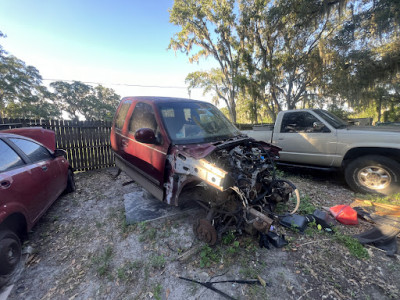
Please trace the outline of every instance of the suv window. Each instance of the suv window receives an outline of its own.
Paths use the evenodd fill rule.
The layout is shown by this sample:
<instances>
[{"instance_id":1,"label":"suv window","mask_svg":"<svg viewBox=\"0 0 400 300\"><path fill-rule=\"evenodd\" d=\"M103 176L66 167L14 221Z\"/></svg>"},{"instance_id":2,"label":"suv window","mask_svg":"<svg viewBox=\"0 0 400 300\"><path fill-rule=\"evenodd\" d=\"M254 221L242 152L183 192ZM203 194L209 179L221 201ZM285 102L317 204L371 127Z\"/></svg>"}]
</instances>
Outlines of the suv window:
<instances>
[{"instance_id":1,"label":"suv window","mask_svg":"<svg viewBox=\"0 0 400 300\"><path fill-rule=\"evenodd\" d=\"M30 141L24 139L16 138L10 138L10 140L24 152L29 158L32 162L36 162L44 160L49 159L52 157L48 150L40 145Z\"/></svg>"},{"instance_id":2,"label":"suv window","mask_svg":"<svg viewBox=\"0 0 400 300\"><path fill-rule=\"evenodd\" d=\"M4 141L0 140L0 154L1 152L0 159L0 172L3 172L14 168L20 166L24 165L24 163L17 153L7 145Z\"/></svg>"},{"instance_id":3,"label":"suv window","mask_svg":"<svg viewBox=\"0 0 400 300\"><path fill-rule=\"evenodd\" d=\"M127 101L126 101L122 104L115 121L115 127L119 129L122 129L127 114L129 109L132 102L133 101L129 100Z\"/></svg>"},{"instance_id":4,"label":"suv window","mask_svg":"<svg viewBox=\"0 0 400 300\"><path fill-rule=\"evenodd\" d=\"M140 103L137 103L132 114L129 125L129 131L133 133L134 133L139 129L144 128L148 128L152 129L156 134L158 127L152 106L146 103L138 102Z\"/></svg>"},{"instance_id":5,"label":"suv window","mask_svg":"<svg viewBox=\"0 0 400 300\"><path fill-rule=\"evenodd\" d=\"M284 114L282 121L281 130L281 132L298 132L300 133L305 132L309 133L311 132L315 132L313 127L314 123L315 122L319 122L319 121L316 117L311 114L307 112L289 112Z\"/></svg>"}]
</instances>

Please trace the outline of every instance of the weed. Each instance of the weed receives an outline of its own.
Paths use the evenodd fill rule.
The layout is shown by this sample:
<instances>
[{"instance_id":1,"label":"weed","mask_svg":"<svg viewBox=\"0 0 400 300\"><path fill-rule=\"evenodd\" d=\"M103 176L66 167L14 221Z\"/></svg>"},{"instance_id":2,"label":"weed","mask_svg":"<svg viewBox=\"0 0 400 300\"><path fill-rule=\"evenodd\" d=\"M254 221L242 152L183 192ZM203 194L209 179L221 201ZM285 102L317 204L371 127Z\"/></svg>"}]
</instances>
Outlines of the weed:
<instances>
[{"instance_id":1,"label":"weed","mask_svg":"<svg viewBox=\"0 0 400 300\"><path fill-rule=\"evenodd\" d=\"M311 214L315 211L316 207L312 204L310 196L306 195L304 195L300 197L300 204L297 213L302 215ZM297 201L297 199L295 196L291 196L287 202L279 202L275 208L275 212L279 215L279 214L283 214L293 210Z\"/></svg>"},{"instance_id":2,"label":"weed","mask_svg":"<svg viewBox=\"0 0 400 300\"><path fill-rule=\"evenodd\" d=\"M368 200L372 202L382 203L383 204L396 205L400 205L400 193L396 193L398 194L389 195L391 196L382 197L375 195L359 195L359 198L362 199Z\"/></svg>"},{"instance_id":3,"label":"weed","mask_svg":"<svg viewBox=\"0 0 400 300\"><path fill-rule=\"evenodd\" d=\"M153 295L156 300L160 300L162 299L161 295L162 289L162 285L158 283L157 283L153 289Z\"/></svg>"},{"instance_id":4,"label":"weed","mask_svg":"<svg viewBox=\"0 0 400 300\"><path fill-rule=\"evenodd\" d=\"M166 260L165 259L163 255L155 255L150 258L150 262L152 267L157 269L161 269L165 267Z\"/></svg>"},{"instance_id":5,"label":"weed","mask_svg":"<svg viewBox=\"0 0 400 300\"><path fill-rule=\"evenodd\" d=\"M232 246L229 246L227 250L227 253L232 255L237 253L239 250L239 241L234 241Z\"/></svg>"},{"instance_id":6,"label":"weed","mask_svg":"<svg viewBox=\"0 0 400 300\"><path fill-rule=\"evenodd\" d=\"M139 228L141 232L140 237L139 235L139 240L140 242L149 241L154 241L156 238L157 234L157 230L156 228L152 228L142 227L141 223L139 223Z\"/></svg>"},{"instance_id":7,"label":"weed","mask_svg":"<svg viewBox=\"0 0 400 300\"><path fill-rule=\"evenodd\" d=\"M213 263L217 262L219 260L220 256L219 250L215 249L213 249L207 245L204 245L200 253L200 266L201 268L208 267Z\"/></svg>"},{"instance_id":8,"label":"weed","mask_svg":"<svg viewBox=\"0 0 400 300\"><path fill-rule=\"evenodd\" d=\"M350 236L345 235L337 231L336 231L334 235L335 240L337 241L346 247L352 255L360 259L368 259L369 257L368 251L364 248L362 244L360 244L358 240Z\"/></svg>"},{"instance_id":9,"label":"weed","mask_svg":"<svg viewBox=\"0 0 400 300\"><path fill-rule=\"evenodd\" d=\"M109 270L111 258L112 258L112 254L113 250L111 246L108 246L104 252L104 253L98 256L93 257L92 262L95 266L96 264L96 271L99 276L104 276L107 272Z\"/></svg>"},{"instance_id":10,"label":"weed","mask_svg":"<svg viewBox=\"0 0 400 300\"><path fill-rule=\"evenodd\" d=\"M125 264L121 267L117 269L117 278L123 281L128 281L133 278L132 277L134 273L134 271L142 267L142 262L138 261L132 261Z\"/></svg>"},{"instance_id":11,"label":"weed","mask_svg":"<svg viewBox=\"0 0 400 300\"><path fill-rule=\"evenodd\" d=\"M300 205L298 210L297 213L300 214L304 215L305 214L311 214L315 211L316 207L311 203L311 198L307 195L303 195L300 200Z\"/></svg>"},{"instance_id":12,"label":"weed","mask_svg":"<svg viewBox=\"0 0 400 300\"><path fill-rule=\"evenodd\" d=\"M234 241L235 237L235 236L233 231L230 231L226 233L222 238L222 243L225 245L229 245Z\"/></svg>"}]
</instances>

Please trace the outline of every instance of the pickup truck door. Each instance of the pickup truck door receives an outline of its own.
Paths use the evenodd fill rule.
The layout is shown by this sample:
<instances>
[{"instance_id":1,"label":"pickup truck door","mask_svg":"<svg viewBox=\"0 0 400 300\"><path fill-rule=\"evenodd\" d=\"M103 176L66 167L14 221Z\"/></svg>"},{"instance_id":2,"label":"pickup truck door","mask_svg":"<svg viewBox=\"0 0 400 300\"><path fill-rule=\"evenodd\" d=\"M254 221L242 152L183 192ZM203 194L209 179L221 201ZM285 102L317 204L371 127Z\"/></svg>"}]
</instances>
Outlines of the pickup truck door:
<instances>
[{"instance_id":1,"label":"pickup truck door","mask_svg":"<svg viewBox=\"0 0 400 300\"><path fill-rule=\"evenodd\" d=\"M133 168L150 182L162 189L164 181L164 172L166 159L168 148L168 144L166 140L161 138L161 129L157 120L154 109L150 103L138 102L135 106L129 121L127 134L123 139L123 145L125 156L124 158L130 163L132 168ZM146 144L136 141L134 136L136 131L142 128L151 128L159 138L158 144Z\"/></svg>"},{"instance_id":2,"label":"pickup truck door","mask_svg":"<svg viewBox=\"0 0 400 300\"><path fill-rule=\"evenodd\" d=\"M323 124L321 120L309 112L304 111L285 112L282 118L281 125L276 128L273 135L273 139L272 143L282 148L280 155L280 161L302 164L312 165L331 166L336 155L337 143L337 136L336 131L333 131Z\"/></svg>"}]
</instances>

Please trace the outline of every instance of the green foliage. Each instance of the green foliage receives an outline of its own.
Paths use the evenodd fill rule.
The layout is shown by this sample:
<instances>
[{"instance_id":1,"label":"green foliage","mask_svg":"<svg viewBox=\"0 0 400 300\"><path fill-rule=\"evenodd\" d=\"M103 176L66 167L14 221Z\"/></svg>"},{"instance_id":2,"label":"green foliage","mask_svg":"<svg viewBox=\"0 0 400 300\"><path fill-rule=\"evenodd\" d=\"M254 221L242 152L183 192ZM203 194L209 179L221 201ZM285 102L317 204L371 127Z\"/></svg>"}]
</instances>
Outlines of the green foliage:
<instances>
[{"instance_id":1,"label":"green foliage","mask_svg":"<svg viewBox=\"0 0 400 300\"><path fill-rule=\"evenodd\" d=\"M119 102L120 96L116 94L113 89L106 88L100 85L93 87L78 81L71 83L61 81L57 81L50 84L50 85L54 90L55 99L61 108L68 113L71 119L78 119L78 114L82 114L86 120L98 120L111 121L116 108Z\"/></svg>"},{"instance_id":2,"label":"green foliage","mask_svg":"<svg viewBox=\"0 0 400 300\"><path fill-rule=\"evenodd\" d=\"M376 195L360 195L363 199L368 200L374 203L374 202L379 203L392 205L396 205L400 206L400 193L396 193L389 196L383 197Z\"/></svg>"},{"instance_id":3,"label":"green foliage","mask_svg":"<svg viewBox=\"0 0 400 300\"><path fill-rule=\"evenodd\" d=\"M153 255L155 256L151 256L150 261L152 267L157 269L161 269L164 268L166 261L163 255Z\"/></svg>"},{"instance_id":4,"label":"green foliage","mask_svg":"<svg viewBox=\"0 0 400 300\"><path fill-rule=\"evenodd\" d=\"M140 269L143 265L144 264L140 261L132 261L126 263L117 269L117 275L118 279L123 281L127 281L135 279L134 274L135 271Z\"/></svg>"},{"instance_id":5,"label":"green foliage","mask_svg":"<svg viewBox=\"0 0 400 300\"><path fill-rule=\"evenodd\" d=\"M334 237L336 241L343 245L348 249L351 254L359 259L368 259L369 257L368 251L366 250L362 244L360 244L358 240L350 236L345 235L337 231L334 233Z\"/></svg>"},{"instance_id":6,"label":"green foliage","mask_svg":"<svg viewBox=\"0 0 400 300\"><path fill-rule=\"evenodd\" d=\"M32 66L28 66L21 60L7 53L0 45L0 117L17 118L53 118L61 116L60 108L54 103L52 94L42 84L42 78L38 70ZM0 38L5 36L0 31Z\"/></svg>"},{"instance_id":7,"label":"green foliage","mask_svg":"<svg viewBox=\"0 0 400 300\"><path fill-rule=\"evenodd\" d=\"M156 300L161 300L162 298L161 294L162 290L162 285L158 283L157 283L154 288L153 291L153 295Z\"/></svg>"},{"instance_id":8,"label":"green foliage","mask_svg":"<svg viewBox=\"0 0 400 300\"><path fill-rule=\"evenodd\" d=\"M300 205L298 210L297 213L302 215L311 214L315 211L316 208L312 202L310 196L306 194L301 197L300 198Z\"/></svg>"},{"instance_id":9,"label":"green foliage","mask_svg":"<svg viewBox=\"0 0 400 300\"><path fill-rule=\"evenodd\" d=\"M109 245L104 251L103 253L99 255L92 258L92 262L96 267L96 271L99 276L104 276L109 270L113 252L113 248Z\"/></svg>"},{"instance_id":10,"label":"green foliage","mask_svg":"<svg viewBox=\"0 0 400 300\"><path fill-rule=\"evenodd\" d=\"M215 263L219 260L221 256L219 250L215 248L211 248L210 246L206 245L204 245L200 253L200 267L202 268L211 266L211 264Z\"/></svg>"}]
</instances>

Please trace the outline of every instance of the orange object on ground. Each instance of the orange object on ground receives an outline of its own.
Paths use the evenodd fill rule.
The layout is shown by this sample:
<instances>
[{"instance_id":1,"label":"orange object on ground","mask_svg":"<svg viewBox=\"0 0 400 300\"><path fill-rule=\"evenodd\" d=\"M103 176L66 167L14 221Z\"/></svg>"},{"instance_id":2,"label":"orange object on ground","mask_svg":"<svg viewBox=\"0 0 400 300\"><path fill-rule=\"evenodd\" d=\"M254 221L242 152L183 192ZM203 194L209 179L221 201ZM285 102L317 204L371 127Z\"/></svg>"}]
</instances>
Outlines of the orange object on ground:
<instances>
[{"instance_id":1,"label":"orange object on ground","mask_svg":"<svg viewBox=\"0 0 400 300\"><path fill-rule=\"evenodd\" d=\"M348 225L356 225L358 224L357 213L353 208L348 205L336 205L338 206L331 207L330 210L331 214L336 218L336 220L343 224Z\"/></svg>"}]
</instances>

